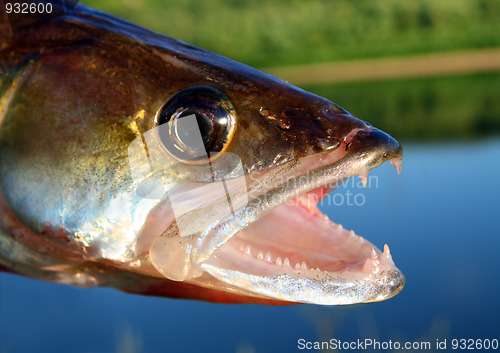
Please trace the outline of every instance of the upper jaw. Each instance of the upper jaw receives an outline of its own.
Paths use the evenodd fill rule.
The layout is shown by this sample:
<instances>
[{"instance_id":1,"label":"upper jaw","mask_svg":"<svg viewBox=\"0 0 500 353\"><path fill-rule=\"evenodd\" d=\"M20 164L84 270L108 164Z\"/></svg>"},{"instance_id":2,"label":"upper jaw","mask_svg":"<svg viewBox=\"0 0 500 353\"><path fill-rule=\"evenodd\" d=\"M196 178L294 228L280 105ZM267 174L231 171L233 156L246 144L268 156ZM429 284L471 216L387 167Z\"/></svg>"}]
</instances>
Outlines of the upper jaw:
<instances>
[{"instance_id":1,"label":"upper jaw","mask_svg":"<svg viewBox=\"0 0 500 353\"><path fill-rule=\"evenodd\" d=\"M156 260L161 256L165 257L165 246L161 246L158 241L154 244L150 253L153 265L162 273L171 279L184 280L204 286L218 287L224 290L238 291L237 286L248 295L271 297L281 300L327 304L344 304L387 299L398 293L404 284L404 277L388 256L388 251L383 253L367 241L364 241L359 259L353 259L367 264L356 264L357 272L341 273L319 271L313 277L309 271L299 273L293 269L278 269L267 266L268 275L264 275L262 267L255 271L250 258L235 262L230 260L241 258L241 253L235 252L234 244L241 230L250 229L271 211L289 200L316 188L337 183L346 178L358 174L363 177L372 169L390 159L399 171L403 151L397 141L380 130L369 127L365 129L356 129L346 136L338 148L331 152L304 158L291 166L280 166L278 171L264 174L262 178L269 182L275 175L286 176L277 183L262 183L249 189L248 202L245 206L240 208L220 219L199 236L174 240L176 249L172 251L173 241L167 247L167 252L177 261L184 256L184 268L176 273L172 273L172 263L168 266L163 266ZM206 271L221 282L214 284L214 280L206 280L206 276L201 276ZM370 261L373 252L377 258ZM379 267L372 268L378 260ZM308 289L302 291L298 288ZM339 295L343 292L349 294Z\"/></svg>"},{"instance_id":2,"label":"upper jaw","mask_svg":"<svg viewBox=\"0 0 500 353\"><path fill-rule=\"evenodd\" d=\"M212 241L208 242L198 240L197 255L202 261L208 258L217 248L228 240L236 233L264 215L271 210L300 195L317 188L327 185L336 185L344 179L356 175L365 176L372 169L390 159L400 172L402 157L402 149L399 143L389 135L378 129L370 128L355 130L346 137L336 150L323 154L306 157L290 169L280 168L278 183L272 181L273 175L265 175L266 180L263 184L272 186L256 192L249 191L250 196L258 196L248 202L248 204L220 221L206 233Z\"/></svg>"}]
</instances>

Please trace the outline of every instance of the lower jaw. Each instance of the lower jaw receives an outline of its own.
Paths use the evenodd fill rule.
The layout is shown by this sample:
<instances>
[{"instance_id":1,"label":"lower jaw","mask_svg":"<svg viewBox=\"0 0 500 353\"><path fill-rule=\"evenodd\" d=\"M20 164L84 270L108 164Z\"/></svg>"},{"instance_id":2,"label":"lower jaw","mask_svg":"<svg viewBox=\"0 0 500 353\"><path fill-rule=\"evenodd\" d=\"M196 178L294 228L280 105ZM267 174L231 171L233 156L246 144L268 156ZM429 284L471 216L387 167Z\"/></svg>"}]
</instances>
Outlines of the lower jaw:
<instances>
[{"instance_id":1,"label":"lower jaw","mask_svg":"<svg viewBox=\"0 0 500 353\"><path fill-rule=\"evenodd\" d=\"M219 280L242 289L281 300L322 304L348 304L386 299L398 293L404 284L404 276L395 266L386 245L383 253L368 241L328 219L316 206L317 201L326 194L326 188L318 188L294 199L278 207L236 234L216 251L208 260L201 264L201 268ZM310 196L316 196L312 202Z\"/></svg>"}]
</instances>

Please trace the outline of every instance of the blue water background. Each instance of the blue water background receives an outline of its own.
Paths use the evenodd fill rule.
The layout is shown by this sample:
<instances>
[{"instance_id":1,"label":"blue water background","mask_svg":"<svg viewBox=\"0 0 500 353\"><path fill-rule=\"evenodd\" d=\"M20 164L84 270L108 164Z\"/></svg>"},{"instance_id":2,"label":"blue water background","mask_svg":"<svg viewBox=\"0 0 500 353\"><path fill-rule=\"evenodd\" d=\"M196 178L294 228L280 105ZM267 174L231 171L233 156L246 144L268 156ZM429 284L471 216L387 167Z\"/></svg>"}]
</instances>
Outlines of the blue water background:
<instances>
[{"instance_id":1,"label":"blue water background","mask_svg":"<svg viewBox=\"0 0 500 353\"><path fill-rule=\"evenodd\" d=\"M322 208L330 217L369 239L379 247L389 243L395 261L406 277L406 286L398 296L385 302L341 307L303 305L284 307L272 307L253 305L227 305L131 295L104 288L81 289L38 281L7 274L0 274L0 352L220 352L298 352L297 341L302 338L311 341L334 338L346 341L369 338L381 340L426 341L448 338L500 338L500 310L498 304L500 286L500 138L486 140L456 143L405 144L403 173L399 176L388 162L370 173L371 178L367 189L360 188L357 179L335 191L340 195L364 195L357 198L358 203L364 198L364 206L341 206L322 204ZM338 205L342 197L338 196L334 200Z\"/></svg>"}]
</instances>

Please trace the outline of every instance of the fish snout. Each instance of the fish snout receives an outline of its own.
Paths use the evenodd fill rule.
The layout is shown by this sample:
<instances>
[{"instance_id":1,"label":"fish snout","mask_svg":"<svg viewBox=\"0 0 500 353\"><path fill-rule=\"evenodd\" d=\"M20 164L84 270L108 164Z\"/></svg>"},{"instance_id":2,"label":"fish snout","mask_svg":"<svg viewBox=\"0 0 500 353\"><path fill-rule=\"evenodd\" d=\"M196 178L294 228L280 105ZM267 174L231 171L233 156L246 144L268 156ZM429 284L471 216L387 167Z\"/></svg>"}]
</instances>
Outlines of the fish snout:
<instances>
[{"instance_id":1,"label":"fish snout","mask_svg":"<svg viewBox=\"0 0 500 353\"><path fill-rule=\"evenodd\" d=\"M341 148L345 149L345 154L342 159L345 170L351 170L351 175L358 174L361 178L366 178L370 170L377 167L386 161L389 160L399 173L401 172L403 151L401 146L398 141L388 134L374 127L370 127L363 129L355 129L345 136Z\"/></svg>"},{"instance_id":2,"label":"fish snout","mask_svg":"<svg viewBox=\"0 0 500 353\"><path fill-rule=\"evenodd\" d=\"M338 148L346 138L354 136L353 132L374 129L370 124L358 118L340 106L330 101L323 99L323 103L314 105L308 113L309 117L304 119L307 123L307 128L303 129L315 137L307 142L314 147L315 152L327 151Z\"/></svg>"},{"instance_id":3,"label":"fish snout","mask_svg":"<svg viewBox=\"0 0 500 353\"><path fill-rule=\"evenodd\" d=\"M375 160L384 159L384 160L391 159L401 159L403 151L399 142L391 136L383 131L375 128L368 129L364 129L353 131L352 136L347 135L344 141L346 144L346 149L348 153L352 154L367 153L375 157Z\"/></svg>"}]
</instances>

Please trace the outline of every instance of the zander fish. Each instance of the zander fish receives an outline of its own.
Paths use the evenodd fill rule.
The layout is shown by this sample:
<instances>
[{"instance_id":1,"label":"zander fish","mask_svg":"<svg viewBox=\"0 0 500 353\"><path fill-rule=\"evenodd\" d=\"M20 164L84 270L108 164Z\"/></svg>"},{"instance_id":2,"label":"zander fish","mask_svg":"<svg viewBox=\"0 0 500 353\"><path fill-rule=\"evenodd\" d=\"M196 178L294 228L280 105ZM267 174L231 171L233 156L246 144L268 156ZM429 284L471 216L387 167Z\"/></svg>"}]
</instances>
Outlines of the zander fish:
<instances>
[{"instance_id":1,"label":"zander fish","mask_svg":"<svg viewBox=\"0 0 500 353\"><path fill-rule=\"evenodd\" d=\"M13 32L5 18L0 21L0 268L34 278L79 286L109 286L133 293L224 302L278 304L296 302L323 304L344 304L379 301L395 296L404 286L404 276L393 262L387 246L381 251L367 240L323 216L316 204L342 180L358 174L364 181L370 170L389 160L400 170L403 150L396 140L327 100L293 86L273 76L221 56L154 32L80 5L63 16L16 27Z\"/></svg>"}]
</instances>

